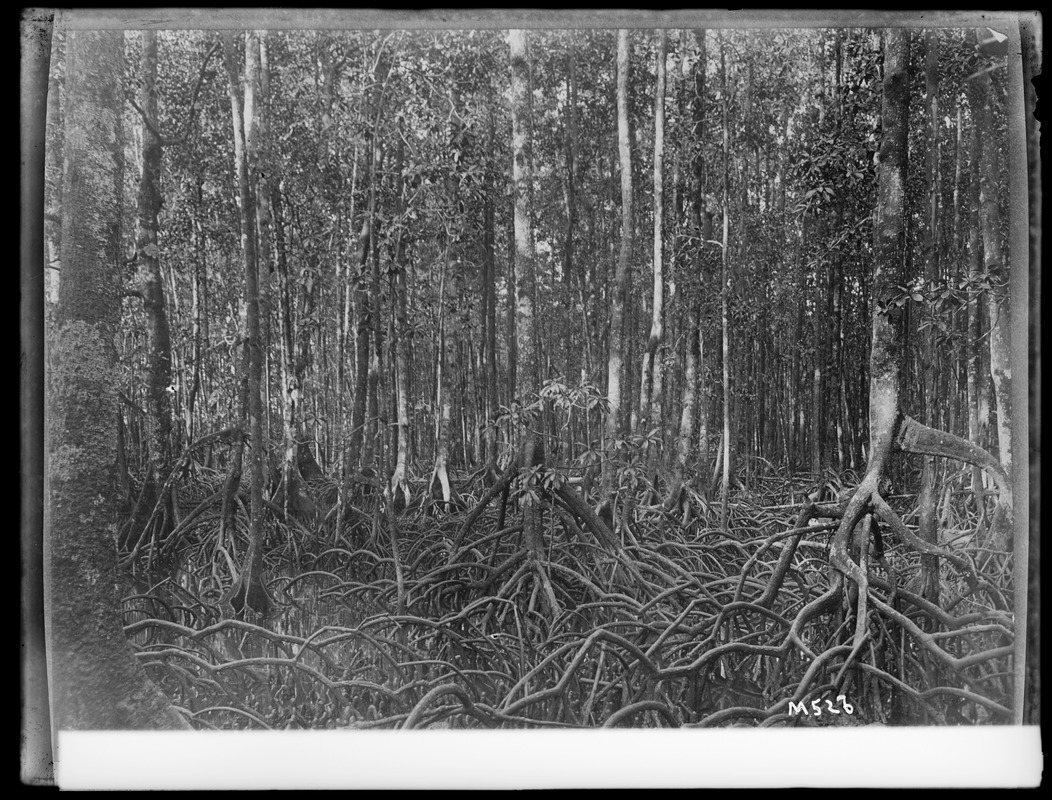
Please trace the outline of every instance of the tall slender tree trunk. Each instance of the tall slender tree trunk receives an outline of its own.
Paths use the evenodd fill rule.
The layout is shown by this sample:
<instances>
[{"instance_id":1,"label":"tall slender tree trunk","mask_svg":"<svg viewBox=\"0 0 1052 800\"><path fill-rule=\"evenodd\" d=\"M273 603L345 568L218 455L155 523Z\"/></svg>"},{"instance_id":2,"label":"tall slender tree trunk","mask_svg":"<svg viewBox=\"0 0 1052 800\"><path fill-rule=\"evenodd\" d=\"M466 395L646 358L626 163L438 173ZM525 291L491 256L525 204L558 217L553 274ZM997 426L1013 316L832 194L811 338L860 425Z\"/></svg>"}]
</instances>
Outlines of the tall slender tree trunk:
<instances>
[{"instance_id":1,"label":"tall slender tree trunk","mask_svg":"<svg viewBox=\"0 0 1052 800\"><path fill-rule=\"evenodd\" d=\"M448 473L450 449L451 403L451 383L449 375L449 364L447 334L447 313L445 299L445 287L450 264L450 238L448 229L444 238L442 269L439 279L438 324L435 371L435 406L437 413L435 424L435 458L430 484L431 496L438 502L440 497L442 510L447 513L451 510L452 489Z\"/></svg>"},{"instance_id":2,"label":"tall slender tree trunk","mask_svg":"<svg viewBox=\"0 0 1052 800\"><path fill-rule=\"evenodd\" d=\"M790 424L787 445L787 460L792 467L791 471L795 470L803 461L801 442L804 424L803 405L801 398L801 379L803 368L800 347L792 347L792 354L790 371L789 412ZM806 292L803 264L808 232L806 213L801 215L798 237L796 241L796 251L793 258L794 270L794 286L801 292ZM804 303L797 306L795 324L795 339L798 343L803 341L804 323Z\"/></svg>"},{"instance_id":3,"label":"tall slender tree trunk","mask_svg":"<svg viewBox=\"0 0 1052 800\"><path fill-rule=\"evenodd\" d=\"M394 307L393 336L394 343L397 427L396 462L390 482L391 499L397 509L410 503L410 494L406 472L408 459L410 434L408 404L407 307L406 266L406 242L404 217L406 212L405 187L402 171L404 160L404 146L400 141L397 150L395 195L397 205L395 215L400 221L394 251L392 303Z\"/></svg>"},{"instance_id":4,"label":"tall slender tree trunk","mask_svg":"<svg viewBox=\"0 0 1052 800\"><path fill-rule=\"evenodd\" d=\"M143 124L142 164L137 203L136 245L137 279L147 320L148 373L147 394L153 425L153 434L150 442L149 481L162 481L166 478L172 455L172 415L170 387L172 380L172 354L158 239L159 217L162 201L160 189L162 142L147 124ZM140 73L139 106L155 127L158 118L157 93L157 66L158 52L156 31L144 31Z\"/></svg>"},{"instance_id":5,"label":"tall slender tree trunk","mask_svg":"<svg viewBox=\"0 0 1052 800\"><path fill-rule=\"evenodd\" d=\"M375 234L376 198L376 183L379 179L379 147L369 144L370 164L368 178L369 183L367 206L358 238L354 269L354 302L356 318L354 391L349 442L345 455L344 483L346 497L349 493L350 482L356 465L364 465L362 454L365 436L369 365L370 361L370 339L372 304L365 271Z\"/></svg>"},{"instance_id":6,"label":"tall slender tree trunk","mask_svg":"<svg viewBox=\"0 0 1052 800\"><path fill-rule=\"evenodd\" d=\"M577 139L578 135L576 117L578 100L577 93L576 58L575 46L571 43L567 58L567 72L566 81L567 91L566 106L567 120L565 138L565 160L564 197L566 208L566 222L563 247L563 275L564 291L563 296L566 312L565 321L566 327L563 339L564 380L569 384L572 374L572 356L576 349L575 342L579 339L573 335L574 303L573 285L574 281L574 241L578 219L577 198ZM574 457L574 440L571 409L571 417L563 427L562 456L564 462L571 462ZM580 337L587 340L587 331L582 325Z\"/></svg>"},{"instance_id":7,"label":"tall slender tree trunk","mask_svg":"<svg viewBox=\"0 0 1052 800\"><path fill-rule=\"evenodd\" d=\"M484 282L483 290L484 306L484 340L483 344L485 385L485 415L486 423L484 443L487 482L495 482L497 475L497 432L496 419L499 402L497 336L496 247L496 226L494 200L493 169L487 166L487 188L484 199L484 258L483 262ZM495 122L492 110L488 119L488 136L487 151L492 152L495 135Z\"/></svg>"},{"instance_id":8,"label":"tall slender tree trunk","mask_svg":"<svg viewBox=\"0 0 1052 800\"><path fill-rule=\"evenodd\" d=\"M967 378L968 438L973 445L982 446L984 438L980 413L980 386L982 381L980 352L982 332L981 313L981 298L976 289L979 279L981 257L981 237L979 227L978 128L973 124L969 139L968 158L970 179L968 187L965 216L967 233L965 245L968 283L970 287L967 302L966 352ZM976 467L972 467L973 491L980 515L984 518L986 506L983 496L983 484L981 471Z\"/></svg>"},{"instance_id":9,"label":"tall slender tree trunk","mask_svg":"<svg viewBox=\"0 0 1052 800\"><path fill-rule=\"evenodd\" d=\"M271 602L262 583L263 443L262 396L262 352L260 336L258 264L256 241L255 197L249 171L245 131L252 128L252 120L246 115L254 109L251 80L247 81L244 114L238 92L240 83L232 33L224 33L224 47L235 141L235 166L240 204L241 239L245 282L244 314L247 370L246 389L242 414L247 424L249 443L249 511L248 544L241 571L231 591L230 599L235 609L241 610L245 605L261 613L270 610ZM246 35L246 48L251 51L251 43Z\"/></svg>"},{"instance_id":10,"label":"tall slender tree trunk","mask_svg":"<svg viewBox=\"0 0 1052 800\"><path fill-rule=\"evenodd\" d=\"M522 31L509 31L508 38L511 60L511 179L514 202L515 262L515 292L517 335L519 342L519 395L525 401L528 392L538 392L541 386L541 371L537 334L533 317L533 299L535 292L535 271L532 227L530 223L531 176L530 159L531 94L529 58L526 47L526 34ZM541 539L540 510L528 494L524 500L526 546L532 560L539 565L544 557L544 545ZM538 444L533 431L534 423L527 420L523 443L522 466L530 467Z\"/></svg>"},{"instance_id":11,"label":"tall slender tree trunk","mask_svg":"<svg viewBox=\"0 0 1052 800\"><path fill-rule=\"evenodd\" d=\"M692 451L695 420L699 418L701 433L697 457L699 471L707 466L707 421L704 401L699 403L699 380L704 371L704 335L701 314L701 291L699 285L699 291L687 293L686 352L683 381L681 389L681 408L673 483L665 503L666 509L681 508L685 524L690 521L690 504L686 491L686 472ZM699 29L695 33L699 54L692 81L686 53L687 31L681 37L681 86L677 114L682 117L690 110L691 140L686 152L690 159L689 176L683 180L683 189L678 191L677 216L685 212L688 192L693 202L691 220L683 220L684 232L693 230L698 241L697 274L702 278L702 255L705 251L704 164L703 152L704 122L705 31ZM685 244L677 249L678 264L686 261L683 255L688 249ZM687 102L687 94L693 94L692 102ZM699 405L703 410L698 414Z\"/></svg>"},{"instance_id":12,"label":"tall slender tree trunk","mask_svg":"<svg viewBox=\"0 0 1052 800\"><path fill-rule=\"evenodd\" d=\"M663 171L666 71L666 32L662 29L658 33L654 111L653 195L654 199L653 216L653 279L651 324L647 347L644 354L641 378L640 403L640 419L645 427L657 429L660 436L662 423L662 397L663 383L661 349L664 332L663 208ZM652 473L657 465L648 445Z\"/></svg>"},{"instance_id":13,"label":"tall slender tree trunk","mask_svg":"<svg viewBox=\"0 0 1052 800\"><path fill-rule=\"evenodd\" d=\"M48 349L49 369L45 557L48 568L45 587L53 729L180 729L189 727L137 662L119 621L116 562L116 449L118 410L115 389L120 383L113 340L120 322L122 200L124 160L121 77L124 57L124 32L71 31L67 33L66 124L62 202L62 277L54 326Z\"/></svg>"},{"instance_id":14,"label":"tall slender tree trunk","mask_svg":"<svg viewBox=\"0 0 1052 800\"><path fill-rule=\"evenodd\" d=\"M927 153L926 176L929 194L928 218L926 222L924 277L926 286L934 287L938 276L939 264L938 212L939 204L939 121L938 92L939 82L938 41L936 31L928 30L925 35L925 86L928 109L930 140ZM926 304L925 313L926 328L922 337L923 405L925 412L924 423L930 426L936 425L935 325L933 306ZM919 534L921 539L931 544L939 544L935 508L935 457L926 454L922 462L921 487L918 499L919 515ZM934 603L938 603L940 587L937 558L926 554L922 559L922 595Z\"/></svg>"},{"instance_id":15,"label":"tall slender tree trunk","mask_svg":"<svg viewBox=\"0 0 1052 800\"><path fill-rule=\"evenodd\" d=\"M696 29L694 34L698 49L698 59L694 71L694 90L691 105L692 131L692 145L691 166L693 174L694 193L695 226L699 241L697 270L703 284L708 260L707 253L712 251L705 245L712 239L712 216L708 208L708 201L704 154L706 105L705 94L707 60L706 29ZM699 296L694 314L698 331L698 355L697 378L702 386L697 393L699 428L698 456L700 474L697 483L706 498L709 482L707 473L710 457L710 441L709 422L710 406L708 394L705 388L708 372L705 337L706 325Z\"/></svg>"},{"instance_id":16,"label":"tall slender tree trunk","mask_svg":"<svg viewBox=\"0 0 1052 800\"><path fill-rule=\"evenodd\" d=\"M844 371L844 259L839 249L832 254L830 274L831 283L830 292L831 314L829 333L830 349L831 408L830 417L834 422L838 470L845 471L849 460L847 436L850 425L848 420ZM843 31L836 31L834 46L835 80L834 84L835 100L834 107L836 132L838 136L842 136L844 124L843 102L844 92L844 64ZM844 199L838 195L834 202L834 230L841 231L844 223Z\"/></svg>"},{"instance_id":17,"label":"tall slender tree trunk","mask_svg":"<svg viewBox=\"0 0 1052 800\"><path fill-rule=\"evenodd\" d=\"M513 29L509 34L511 58L511 100L513 164L512 171L514 210L513 216L516 276L515 285L516 313L516 337L519 343L517 391L524 400L526 392L540 390L540 367L534 309L535 283L535 258L531 217L532 177L530 163L531 92L530 71L525 32Z\"/></svg>"},{"instance_id":18,"label":"tall slender tree trunk","mask_svg":"<svg viewBox=\"0 0 1052 800\"><path fill-rule=\"evenodd\" d=\"M505 299L507 366L506 399L508 407L512 405L517 395L519 364L519 327L516 317L516 286L518 282L515 243L514 214L514 200L512 200L510 212L507 217L508 224L507 237L508 263L505 284Z\"/></svg>"},{"instance_id":19,"label":"tall slender tree trunk","mask_svg":"<svg viewBox=\"0 0 1052 800\"><path fill-rule=\"evenodd\" d=\"M343 476L340 509L337 525L341 527L345 508L350 499L352 486L359 466L363 477L371 478L373 475L367 452L367 412L370 389L369 374L372 361L370 344L373 328L373 315L378 312L379 298L372 297L369 285L373 278L365 272L370 256L375 257L378 233L377 208L377 185L380 178L380 162L382 153L379 138L379 130L383 109L383 87L390 73L390 64L384 65L378 56L372 71L372 83L367 92L366 117L369 121L365 147L369 160L366 209L358 238L351 280L355 323L354 347L355 353L354 387L350 431L347 448L343 451Z\"/></svg>"},{"instance_id":20,"label":"tall slender tree trunk","mask_svg":"<svg viewBox=\"0 0 1052 800\"><path fill-rule=\"evenodd\" d=\"M685 473L690 456L696 412L697 376L700 351L703 339L700 324L695 314L691 317L691 329L688 336L682 391L682 404L677 445L674 481L665 505L670 510L678 506L684 509L685 522L689 520L688 514L689 504L685 498Z\"/></svg>"},{"instance_id":21,"label":"tall slender tree trunk","mask_svg":"<svg viewBox=\"0 0 1052 800\"><path fill-rule=\"evenodd\" d=\"M369 290L370 297L369 330L372 341L367 376L367 400L368 406L363 453L363 469L368 469L371 476L376 474L377 449L382 459L381 410L379 384L382 367L382 350L383 346L382 325L382 299L379 258L379 230L375 230L372 239L372 246L370 255ZM382 160L379 139L374 139L374 149L378 175ZM374 216L373 228L379 228L378 217ZM371 194L375 194L379 187L375 185L370 189ZM375 201L371 199L371 206L375 209Z\"/></svg>"},{"instance_id":22,"label":"tall slender tree trunk","mask_svg":"<svg viewBox=\"0 0 1052 800\"><path fill-rule=\"evenodd\" d=\"M300 477L297 467L297 421L299 417L302 394L295 353L296 325L293 282L290 275L285 243L284 205L279 187L271 186L271 205L275 234L275 260L278 285L278 306L281 359L284 452L283 457L284 511L286 518L295 510Z\"/></svg>"},{"instance_id":23,"label":"tall slender tree trunk","mask_svg":"<svg viewBox=\"0 0 1052 800\"><path fill-rule=\"evenodd\" d=\"M351 414L351 428L348 447L345 453L345 482L350 481L353 472L362 462L362 446L365 436L365 430L370 344L370 327L369 323L370 301L366 280L365 269L373 233L372 221L374 206L371 198L358 238L354 282L355 342L354 396Z\"/></svg>"},{"instance_id":24,"label":"tall slender tree trunk","mask_svg":"<svg viewBox=\"0 0 1052 800\"><path fill-rule=\"evenodd\" d=\"M815 285L814 289L815 303L812 319L812 334L813 366L811 388L812 427L811 450L811 472L820 476L823 466L823 447L825 435L825 407L823 391L823 370L825 356L824 345L824 334L825 310L820 307L826 297L827 291L824 262L820 260L815 267ZM819 224L816 239L820 242L825 241L824 226Z\"/></svg>"},{"instance_id":25,"label":"tall slender tree trunk","mask_svg":"<svg viewBox=\"0 0 1052 800\"><path fill-rule=\"evenodd\" d=\"M617 99L618 139L621 179L622 226L620 247L612 290L607 367L607 381L608 411L606 420L602 488L603 499L600 508L600 514L610 526L613 522L616 462L615 443L621 430L622 408L622 394L621 383L624 359L623 342L624 338L626 294L629 283L633 233L633 196L631 151L628 102L628 91L630 56L629 31L623 29L618 31L617 67Z\"/></svg>"},{"instance_id":26,"label":"tall slender tree trunk","mask_svg":"<svg viewBox=\"0 0 1052 800\"><path fill-rule=\"evenodd\" d=\"M824 307L829 291L827 258L818 254L814 269L814 305L812 317L812 342L813 356L811 394L811 471L817 476L823 472L823 455L826 433L826 406L823 392L826 350L825 346L826 312ZM826 43L824 37L820 44L819 63L819 79L818 96L823 99L818 102L818 129L824 133L826 105L824 98L826 94ZM826 238L826 222L824 213L816 211L813 216L813 224L816 230L815 241L824 245Z\"/></svg>"},{"instance_id":27,"label":"tall slender tree trunk","mask_svg":"<svg viewBox=\"0 0 1052 800\"><path fill-rule=\"evenodd\" d=\"M511 76L512 166L516 273L517 337L520 342L518 395L525 401L529 393L539 391L541 384L540 362L535 321L536 267L531 217L532 185L532 93L529 58L524 30L510 30L509 37ZM540 520L541 510L532 491L523 494L524 534L528 555L550 610L555 614L559 607L544 567L545 557ZM526 418L520 466L528 471L536 462L543 463L543 455L536 440L535 423Z\"/></svg>"},{"instance_id":28,"label":"tall slender tree trunk","mask_svg":"<svg viewBox=\"0 0 1052 800\"><path fill-rule=\"evenodd\" d=\"M729 157L729 132L726 57L725 41L721 35L720 46L722 97L722 120L723 150L722 181L723 225L721 271L721 290L722 363L723 393L722 480L720 494L721 510L720 514L721 528L727 532L729 521L729 492L732 473L731 454L731 406L730 361L729 300Z\"/></svg>"},{"instance_id":29,"label":"tall slender tree trunk","mask_svg":"<svg viewBox=\"0 0 1052 800\"><path fill-rule=\"evenodd\" d=\"M350 332L355 280L352 259L346 258L343 263L341 287L342 295L342 307L339 313L337 351L337 383L342 394L347 386L347 341ZM356 140L352 153L352 174L348 195L349 211L347 216L350 238L354 238L359 164L359 144Z\"/></svg>"},{"instance_id":30,"label":"tall slender tree trunk","mask_svg":"<svg viewBox=\"0 0 1052 800\"><path fill-rule=\"evenodd\" d=\"M188 441L194 441L197 428L196 420L197 398L207 392L203 361L205 350L205 308L206 288L204 275L206 258L200 219L195 215L193 222L194 258L192 268L191 295L191 330L192 364L191 385L187 395L185 410L185 422ZM200 198L200 182L196 188Z\"/></svg>"},{"instance_id":31,"label":"tall slender tree trunk","mask_svg":"<svg viewBox=\"0 0 1052 800\"><path fill-rule=\"evenodd\" d=\"M150 513L159 499L160 484L168 477L173 451L172 396L172 350L159 248L159 215L162 203L160 184L162 161L162 143L156 132L158 115L157 94L157 69L158 51L156 31L144 31L140 63L138 105L144 119L142 127L142 161L136 208L135 253L137 270L135 291L142 299L146 320L147 373L146 392L150 421L146 476L136 507ZM159 516L151 515L159 524L153 535L161 537L174 525L172 498L169 494ZM143 536L150 535L148 531L138 530L137 514L132 514L130 535L121 542L124 548L134 547Z\"/></svg>"},{"instance_id":32,"label":"tall slender tree trunk","mask_svg":"<svg viewBox=\"0 0 1052 800\"><path fill-rule=\"evenodd\" d=\"M270 200L270 175L273 170L268 158L267 123L267 95L269 87L269 74L265 31L245 31L245 91L246 153L254 201L253 215L256 233L257 269L261 364L261 395L265 401L262 411L262 423L265 436L271 438L270 399L270 377L271 307L270 290L272 219Z\"/></svg>"}]
</instances>

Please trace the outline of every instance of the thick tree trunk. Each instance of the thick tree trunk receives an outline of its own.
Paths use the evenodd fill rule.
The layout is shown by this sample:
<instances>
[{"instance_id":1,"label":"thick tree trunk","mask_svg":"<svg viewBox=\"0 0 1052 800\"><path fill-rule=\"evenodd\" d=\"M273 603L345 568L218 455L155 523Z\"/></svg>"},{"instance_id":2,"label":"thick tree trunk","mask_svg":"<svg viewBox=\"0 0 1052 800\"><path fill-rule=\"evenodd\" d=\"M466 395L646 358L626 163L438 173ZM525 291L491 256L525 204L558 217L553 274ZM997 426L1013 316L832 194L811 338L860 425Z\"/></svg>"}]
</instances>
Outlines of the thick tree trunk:
<instances>
[{"instance_id":1,"label":"thick tree trunk","mask_svg":"<svg viewBox=\"0 0 1052 800\"><path fill-rule=\"evenodd\" d=\"M850 581L845 586L855 606L854 648L860 648L869 629L868 523L863 525L857 563L851 552L855 526L872 514L892 529L898 538L921 555L947 558L975 584L974 570L969 561L921 539L908 528L880 495L879 485L894 451L950 458L977 465L989 473L998 486L1005 511L1011 514L1012 492L1006 473L994 457L963 439L919 423L902 412L902 389L906 344L906 314L898 300L902 285L908 285L905 254L906 243L905 196L907 157L909 89L907 70L909 59L909 32L891 28L886 33L881 145L877 157L877 200L874 243L873 305L870 359L870 449L866 473L847 503L830 548L830 562ZM933 645L931 654L942 659L946 654ZM885 613L896 613L880 604Z\"/></svg>"},{"instance_id":2,"label":"thick tree trunk","mask_svg":"<svg viewBox=\"0 0 1052 800\"><path fill-rule=\"evenodd\" d=\"M988 297L990 374L992 379L997 415L998 446L1002 464L1009 473L1012 467L1011 430L1011 376L1010 317L1007 273L1001 240L998 194L999 165L993 119L990 75L982 68L975 80L976 107L975 112L979 146L979 172L980 195L979 215L984 257L984 267L991 285Z\"/></svg>"},{"instance_id":3,"label":"thick tree trunk","mask_svg":"<svg viewBox=\"0 0 1052 800\"><path fill-rule=\"evenodd\" d=\"M190 727L140 667L122 630L116 611L120 603L116 585L116 480L117 400L114 389L119 384L113 340L119 324L124 142L120 77L123 70L123 32L69 31L67 54L65 169L63 179L62 278L54 330L49 346L48 466L46 535L48 627L52 708L55 729L177 729Z\"/></svg>"},{"instance_id":4,"label":"thick tree trunk","mask_svg":"<svg viewBox=\"0 0 1052 800\"><path fill-rule=\"evenodd\" d=\"M909 60L909 32L898 29L886 29L882 118L883 137L878 155L873 287L872 294L876 306L872 315L870 370L870 443L867 470L858 488L849 501L831 547L830 561L857 585L860 606L855 635L857 645L868 627L865 605L868 589L868 577L848 553L852 532L875 495L891 454L903 417L900 405L901 373L904 352L905 312L891 301L905 281L904 266L905 231L904 208L907 162L909 87L907 68Z\"/></svg>"}]
</instances>

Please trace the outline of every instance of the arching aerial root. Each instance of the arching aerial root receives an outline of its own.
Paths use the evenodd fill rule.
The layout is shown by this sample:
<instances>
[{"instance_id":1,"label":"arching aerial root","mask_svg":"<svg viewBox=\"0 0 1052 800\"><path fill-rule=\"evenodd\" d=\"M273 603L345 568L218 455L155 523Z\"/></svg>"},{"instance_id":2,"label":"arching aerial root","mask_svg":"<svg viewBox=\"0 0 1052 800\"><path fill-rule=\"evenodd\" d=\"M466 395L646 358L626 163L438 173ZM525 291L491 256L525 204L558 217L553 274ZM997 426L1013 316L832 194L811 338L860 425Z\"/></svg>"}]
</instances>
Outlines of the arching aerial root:
<instances>
[{"instance_id":1,"label":"arching aerial root","mask_svg":"<svg viewBox=\"0 0 1052 800\"><path fill-rule=\"evenodd\" d=\"M942 664L958 672L964 664L942 649L929 635L925 635L907 618L875 597L870 598L868 563L871 521L876 518L889 527L901 542L920 554L948 560L963 574L972 592L977 590L980 578L974 563L962 555L924 540L912 532L881 495L878 489L892 451L955 459L983 469L990 474L1000 490L999 506L1010 514L1013 500L1008 477L998 461L985 450L959 437L930 428L907 416L901 419L893 436L886 440L890 446L875 451L866 473L858 487L848 499L830 548L829 562L852 583L857 592L855 600L856 626L853 639L853 652L857 652L865 640L868 625L867 605L872 599L876 608L902 625ZM815 513L808 499L801 516L804 523ZM856 527L864 521L861 538L855 536ZM858 561L850 552L857 548ZM984 658L995 657L985 652Z\"/></svg>"}]
</instances>

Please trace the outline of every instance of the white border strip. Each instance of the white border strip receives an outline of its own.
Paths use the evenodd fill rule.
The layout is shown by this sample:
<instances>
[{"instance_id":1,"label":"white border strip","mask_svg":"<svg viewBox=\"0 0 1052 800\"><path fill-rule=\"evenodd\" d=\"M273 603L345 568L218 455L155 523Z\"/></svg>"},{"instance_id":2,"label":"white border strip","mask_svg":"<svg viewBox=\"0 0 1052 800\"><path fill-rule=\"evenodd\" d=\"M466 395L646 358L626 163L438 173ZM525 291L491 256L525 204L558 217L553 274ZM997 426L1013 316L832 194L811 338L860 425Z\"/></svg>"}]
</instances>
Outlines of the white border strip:
<instances>
[{"instance_id":1,"label":"white border strip","mask_svg":"<svg viewBox=\"0 0 1052 800\"><path fill-rule=\"evenodd\" d=\"M974 728L844 728L773 730L499 731L440 732L436 731L249 732L225 733L62 732L59 737L58 786L68 790L209 789L338 789L343 788L470 789L752 787L1038 787L1043 765L1039 728L1006 726Z\"/></svg>"}]
</instances>

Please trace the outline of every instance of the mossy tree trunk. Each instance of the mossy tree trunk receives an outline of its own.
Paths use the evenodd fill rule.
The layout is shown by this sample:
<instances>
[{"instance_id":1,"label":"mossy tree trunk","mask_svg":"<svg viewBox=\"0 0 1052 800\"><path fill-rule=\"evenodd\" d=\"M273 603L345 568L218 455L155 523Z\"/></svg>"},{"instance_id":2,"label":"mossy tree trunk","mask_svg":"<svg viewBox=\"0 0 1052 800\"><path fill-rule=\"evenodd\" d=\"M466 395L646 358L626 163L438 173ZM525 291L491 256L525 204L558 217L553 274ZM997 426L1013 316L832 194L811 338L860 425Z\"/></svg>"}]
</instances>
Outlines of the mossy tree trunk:
<instances>
[{"instance_id":1,"label":"mossy tree trunk","mask_svg":"<svg viewBox=\"0 0 1052 800\"><path fill-rule=\"evenodd\" d=\"M189 727L135 659L116 614L120 601L116 580L117 477L115 472L118 410L115 389L119 384L113 338L120 320L122 186L124 167L121 76L124 54L123 32L69 31L68 48L65 166L63 181L62 277L55 323L49 346L48 467L46 542L49 579L47 591L50 675L54 729L176 729Z\"/></svg>"},{"instance_id":2,"label":"mossy tree trunk","mask_svg":"<svg viewBox=\"0 0 1052 800\"><path fill-rule=\"evenodd\" d=\"M993 115L993 88L988 70L982 68L977 74L974 85L975 121L978 134L979 186L979 219L985 272L991 285L987 299L989 330L989 364L996 405L997 437L1001 464L1010 474L1012 463L1011 434L1012 428L1010 319L1008 273L1002 241L1001 220L998 193L998 181L1002 169L997 149Z\"/></svg>"},{"instance_id":3,"label":"mossy tree trunk","mask_svg":"<svg viewBox=\"0 0 1052 800\"><path fill-rule=\"evenodd\" d=\"M131 549L152 538L163 538L174 526L174 495L168 491L159 514L151 513L160 499L161 487L169 476L174 451L171 396L172 374L172 349L159 247L159 217L163 201L160 188L163 142L157 131L158 119L157 83L158 49L156 31L143 31L140 63L138 104L142 120L141 170L136 203L135 255L137 274L135 284L130 291L141 298L146 319L147 355L147 405L151 422L146 475L127 533L121 537L121 547ZM152 531L142 529L141 522L147 517L159 523Z\"/></svg>"}]
</instances>

